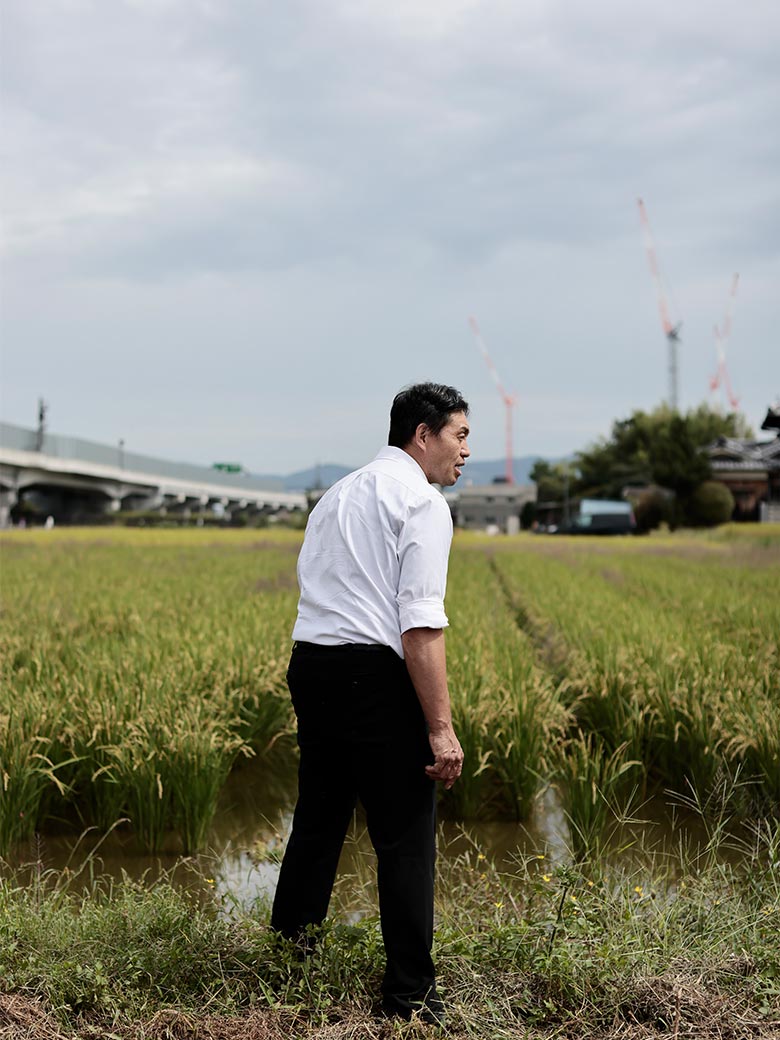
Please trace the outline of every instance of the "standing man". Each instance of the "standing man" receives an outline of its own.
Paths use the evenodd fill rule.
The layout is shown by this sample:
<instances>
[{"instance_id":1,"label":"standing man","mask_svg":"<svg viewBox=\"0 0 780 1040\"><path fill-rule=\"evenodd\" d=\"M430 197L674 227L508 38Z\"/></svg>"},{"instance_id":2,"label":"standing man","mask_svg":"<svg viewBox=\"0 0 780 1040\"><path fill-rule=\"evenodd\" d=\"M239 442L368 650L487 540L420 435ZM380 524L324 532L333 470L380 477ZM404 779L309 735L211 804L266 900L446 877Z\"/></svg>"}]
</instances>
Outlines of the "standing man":
<instances>
[{"instance_id":1,"label":"standing man","mask_svg":"<svg viewBox=\"0 0 780 1040\"><path fill-rule=\"evenodd\" d=\"M382 988L384 1013L407 1019L416 1011L424 1021L443 1023L444 1009L436 990L432 957L435 844L435 780L450 788L461 773L463 753L453 728L446 672L444 599L452 526L448 505L433 484L454 485L468 456L468 405L456 389L427 382L400 391L391 408L389 443L372 462L332 486L311 513L298 563L300 595L292 655L287 678L298 722L299 790L292 831L281 868L271 919L272 927L288 938L299 939L308 925L321 923L326 915L341 849L358 797L365 809L368 831L377 855L380 914L387 962Z\"/></svg>"}]
</instances>

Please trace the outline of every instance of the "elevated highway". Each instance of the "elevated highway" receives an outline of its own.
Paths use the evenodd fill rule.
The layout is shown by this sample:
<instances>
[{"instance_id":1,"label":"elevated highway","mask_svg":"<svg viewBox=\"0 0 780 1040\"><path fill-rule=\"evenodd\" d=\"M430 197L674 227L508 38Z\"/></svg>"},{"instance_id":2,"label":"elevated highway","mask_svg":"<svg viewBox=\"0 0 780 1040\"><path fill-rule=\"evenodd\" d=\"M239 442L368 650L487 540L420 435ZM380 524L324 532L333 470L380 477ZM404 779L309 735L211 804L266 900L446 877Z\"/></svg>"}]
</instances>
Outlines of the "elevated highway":
<instances>
[{"instance_id":1,"label":"elevated highway","mask_svg":"<svg viewBox=\"0 0 780 1040\"><path fill-rule=\"evenodd\" d=\"M12 507L27 499L61 520L71 521L104 512L127 510L154 510L191 514L204 511L225 512L275 513L307 510L306 494L284 491L280 480L254 476L245 472L231 473L207 467L168 461L125 451L122 444L114 446L46 433L6 423L0 423L0 526L8 526Z\"/></svg>"}]
</instances>

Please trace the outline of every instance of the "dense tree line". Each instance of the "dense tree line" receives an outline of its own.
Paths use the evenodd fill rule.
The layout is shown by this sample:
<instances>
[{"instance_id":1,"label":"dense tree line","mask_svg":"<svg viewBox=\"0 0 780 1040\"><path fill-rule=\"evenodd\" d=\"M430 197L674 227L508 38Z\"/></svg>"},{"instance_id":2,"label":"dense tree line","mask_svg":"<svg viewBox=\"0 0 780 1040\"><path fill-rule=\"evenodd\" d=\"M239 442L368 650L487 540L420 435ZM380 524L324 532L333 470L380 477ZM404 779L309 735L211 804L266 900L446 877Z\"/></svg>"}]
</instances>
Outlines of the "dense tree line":
<instances>
[{"instance_id":1,"label":"dense tree line","mask_svg":"<svg viewBox=\"0 0 780 1040\"><path fill-rule=\"evenodd\" d=\"M531 471L531 477L537 485L537 502L560 502L582 498L618 499L627 495L634 499L639 528L649 529L664 521L672 526L710 524L728 519L733 509L733 498L726 487L713 481L709 459L703 449L719 437L749 437L752 432L738 413L723 415L703 405L682 415L663 405L650 412L636 410L629 418L616 420L609 435L577 454L573 460L555 463L538 460Z\"/></svg>"}]
</instances>

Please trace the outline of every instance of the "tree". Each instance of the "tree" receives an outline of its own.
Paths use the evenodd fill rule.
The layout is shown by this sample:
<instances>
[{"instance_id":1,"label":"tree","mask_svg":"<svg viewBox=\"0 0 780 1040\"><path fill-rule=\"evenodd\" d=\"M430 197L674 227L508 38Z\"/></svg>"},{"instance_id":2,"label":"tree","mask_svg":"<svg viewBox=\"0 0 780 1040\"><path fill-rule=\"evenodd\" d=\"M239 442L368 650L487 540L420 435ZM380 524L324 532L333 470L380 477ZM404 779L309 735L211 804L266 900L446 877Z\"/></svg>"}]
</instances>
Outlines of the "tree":
<instances>
[{"instance_id":1,"label":"tree","mask_svg":"<svg viewBox=\"0 0 780 1040\"><path fill-rule=\"evenodd\" d=\"M698 486L712 475L709 459L701 452L702 445L695 444L688 419L674 413L667 422L657 428L649 447L649 460L653 482L675 492L679 502L687 500Z\"/></svg>"},{"instance_id":2,"label":"tree","mask_svg":"<svg viewBox=\"0 0 780 1040\"><path fill-rule=\"evenodd\" d=\"M521 509L520 520L520 525L523 530L527 530L532 527L536 518L536 503L532 501L526 501Z\"/></svg>"},{"instance_id":3,"label":"tree","mask_svg":"<svg viewBox=\"0 0 780 1040\"><path fill-rule=\"evenodd\" d=\"M628 419L614 421L610 436L578 454L577 462L580 474L575 490L582 497L619 498L627 485L641 486L655 484L674 492L677 499L677 520L685 519L685 504L697 486L710 477L709 459L701 452L703 448L720 436L735 437L751 433L742 417L734 413L724 416L702 405L683 416L663 405L651 412L635 411Z\"/></svg>"},{"instance_id":4,"label":"tree","mask_svg":"<svg viewBox=\"0 0 780 1040\"><path fill-rule=\"evenodd\" d=\"M551 463L542 459L537 459L530 471L531 480L537 485L537 502L548 501L560 502L565 498L567 479L571 481L570 464L565 462L561 463Z\"/></svg>"},{"instance_id":5,"label":"tree","mask_svg":"<svg viewBox=\"0 0 780 1040\"><path fill-rule=\"evenodd\" d=\"M744 439L751 438L755 435L742 413L730 413L724 416L719 411L713 411L707 404L703 404L688 412L686 416L691 436L696 445L705 446L711 443L721 436Z\"/></svg>"}]
</instances>

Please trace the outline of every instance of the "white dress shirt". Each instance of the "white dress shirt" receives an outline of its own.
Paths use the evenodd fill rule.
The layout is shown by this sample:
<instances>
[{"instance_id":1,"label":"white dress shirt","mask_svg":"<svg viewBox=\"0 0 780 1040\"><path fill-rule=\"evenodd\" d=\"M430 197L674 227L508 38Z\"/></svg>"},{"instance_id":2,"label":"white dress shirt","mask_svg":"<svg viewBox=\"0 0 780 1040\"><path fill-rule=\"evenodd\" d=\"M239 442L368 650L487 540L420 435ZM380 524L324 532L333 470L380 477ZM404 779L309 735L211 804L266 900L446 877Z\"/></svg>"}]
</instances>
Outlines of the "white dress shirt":
<instances>
[{"instance_id":1,"label":"white dress shirt","mask_svg":"<svg viewBox=\"0 0 780 1040\"><path fill-rule=\"evenodd\" d=\"M418 463L404 450L390 446L382 449L371 463L341 479L326 492L311 512L298 562L300 597L292 639L327 645L354 643L388 645L403 658L401 634L411 628L443 628L448 625L444 603L452 524L449 508L442 494L430 484Z\"/></svg>"}]
</instances>

